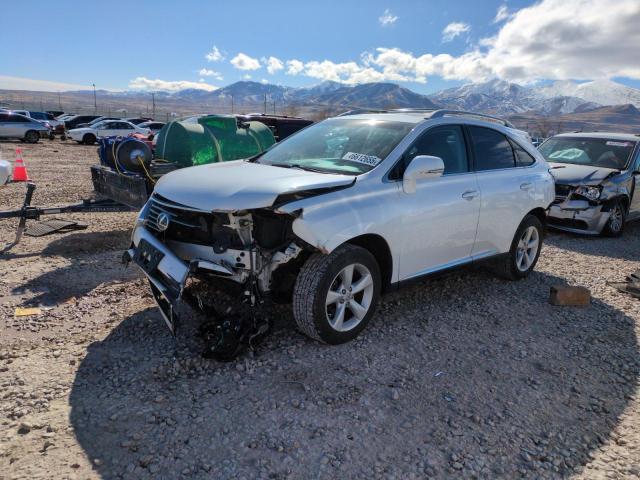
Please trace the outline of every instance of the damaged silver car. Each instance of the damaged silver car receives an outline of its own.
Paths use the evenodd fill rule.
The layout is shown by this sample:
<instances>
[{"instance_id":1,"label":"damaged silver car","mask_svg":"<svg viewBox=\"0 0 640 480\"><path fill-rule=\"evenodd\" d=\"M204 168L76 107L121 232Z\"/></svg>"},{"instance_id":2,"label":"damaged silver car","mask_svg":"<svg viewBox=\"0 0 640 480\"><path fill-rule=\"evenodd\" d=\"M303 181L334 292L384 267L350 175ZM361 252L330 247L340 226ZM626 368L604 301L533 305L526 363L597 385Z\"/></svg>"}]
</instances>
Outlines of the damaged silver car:
<instances>
[{"instance_id":1,"label":"damaged silver car","mask_svg":"<svg viewBox=\"0 0 640 480\"><path fill-rule=\"evenodd\" d=\"M595 235L599 234L614 237L622 235L626 221L640 217L640 194L636 190L636 184L640 176L640 150L638 146L639 136L628 134L602 133L569 133L555 136L549 139L538 148L551 167L556 183L556 193L555 200L549 211L548 226L572 232Z\"/></svg>"},{"instance_id":2,"label":"damaged silver car","mask_svg":"<svg viewBox=\"0 0 640 480\"><path fill-rule=\"evenodd\" d=\"M553 200L553 182L547 163L523 133L501 119L446 110L352 113L327 120L304 129L251 159L199 166L174 171L161 178L146 206L140 211L126 258L141 267L150 281L152 292L172 332L178 324L176 306L185 299L205 311L202 304L212 303L219 313L228 311L219 304L234 291L238 294L235 303L257 307L268 298L292 303L297 327L309 337L334 345L354 339L370 322L381 292L402 282L463 265L491 259L500 275L515 280L526 277L534 269L542 245L547 209ZM261 321L224 315L207 330L207 340L218 357L230 358L242 342L260 335L266 327ZM196 286L215 286L215 292L200 294ZM254 308L248 317L256 317L263 309Z\"/></svg>"}]
</instances>

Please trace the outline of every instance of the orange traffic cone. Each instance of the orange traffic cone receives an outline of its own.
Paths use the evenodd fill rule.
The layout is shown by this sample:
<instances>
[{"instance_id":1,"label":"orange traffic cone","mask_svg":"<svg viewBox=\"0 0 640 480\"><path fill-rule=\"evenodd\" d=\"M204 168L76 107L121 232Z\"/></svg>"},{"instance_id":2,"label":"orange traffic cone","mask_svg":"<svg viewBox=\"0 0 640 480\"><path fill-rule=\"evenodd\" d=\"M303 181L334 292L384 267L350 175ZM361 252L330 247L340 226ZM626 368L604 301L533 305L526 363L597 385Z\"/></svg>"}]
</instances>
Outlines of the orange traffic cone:
<instances>
[{"instance_id":1,"label":"orange traffic cone","mask_svg":"<svg viewBox=\"0 0 640 480\"><path fill-rule=\"evenodd\" d=\"M19 147L16 150L16 158L14 166L13 174L12 178L13 182L27 182L30 180L22 157L22 151Z\"/></svg>"}]
</instances>

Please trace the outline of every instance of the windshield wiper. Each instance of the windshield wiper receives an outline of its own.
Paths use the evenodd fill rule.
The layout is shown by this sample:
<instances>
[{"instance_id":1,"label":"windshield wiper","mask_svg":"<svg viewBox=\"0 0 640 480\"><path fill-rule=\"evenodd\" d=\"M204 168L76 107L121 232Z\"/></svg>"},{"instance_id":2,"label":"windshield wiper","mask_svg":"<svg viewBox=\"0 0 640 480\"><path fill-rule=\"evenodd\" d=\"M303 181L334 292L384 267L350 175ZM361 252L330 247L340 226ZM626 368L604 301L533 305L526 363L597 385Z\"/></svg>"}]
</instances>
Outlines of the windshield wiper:
<instances>
[{"instance_id":1,"label":"windshield wiper","mask_svg":"<svg viewBox=\"0 0 640 480\"><path fill-rule=\"evenodd\" d=\"M332 172L325 170L311 167L303 166L299 164L279 163L271 163L267 165L284 168L292 168L318 173L335 174L339 173Z\"/></svg>"}]
</instances>

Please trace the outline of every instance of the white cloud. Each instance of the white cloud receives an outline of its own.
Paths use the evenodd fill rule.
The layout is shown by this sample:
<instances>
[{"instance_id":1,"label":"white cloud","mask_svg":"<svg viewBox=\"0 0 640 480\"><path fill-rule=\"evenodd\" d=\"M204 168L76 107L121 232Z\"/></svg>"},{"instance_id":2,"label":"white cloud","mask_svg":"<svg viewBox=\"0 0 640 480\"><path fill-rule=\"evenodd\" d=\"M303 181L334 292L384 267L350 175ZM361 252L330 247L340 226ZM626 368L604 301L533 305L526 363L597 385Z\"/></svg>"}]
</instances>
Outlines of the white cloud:
<instances>
[{"instance_id":1,"label":"white cloud","mask_svg":"<svg viewBox=\"0 0 640 480\"><path fill-rule=\"evenodd\" d=\"M510 14L506 5L501 5L498 9L494 18L493 23L499 23L505 20L510 17Z\"/></svg>"},{"instance_id":2,"label":"white cloud","mask_svg":"<svg viewBox=\"0 0 640 480\"><path fill-rule=\"evenodd\" d=\"M209 69L203 68L198 71L198 74L202 76L206 76L213 77L218 80L221 81L223 80L222 74L216 71Z\"/></svg>"},{"instance_id":3,"label":"white cloud","mask_svg":"<svg viewBox=\"0 0 640 480\"><path fill-rule=\"evenodd\" d=\"M260 64L259 60L251 57L243 53L238 53L230 62L236 69L243 70L256 70L260 68Z\"/></svg>"},{"instance_id":4,"label":"white cloud","mask_svg":"<svg viewBox=\"0 0 640 480\"><path fill-rule=\"evenodd\" d=\"M56 92L54 91L84 90L89 90L93 88L91 85L85 85L43 80L34 79L19 77L0 75L0 89L17 90L48 91Z\"/></svg>"},{"instance_id":5,"label":"white cloud","mask_svg":"<svg viewBox=\"0 0 640 480\"><path fill-rule=\"evenodd\" d=\"M252 76L250 74L246 74L242 76L243 81L244 80L248 80L252 79Z\"/></svg>"},{"instance_id":6,"label":"white cloud","mask_svg":"<svg viewBox=\"0 0 640 480\"><path fill-rule=\"evenodd\" d=\"M488 41L488 50L483 57L483 62L496 76L510 80L527 82L542 79L569 79L586 80L616 77L640 78L640 63L638 53L640 42L640 3L636 0L617 0L613 2L602 0L545 0L530 7L519 10L504 25L495 37Z\"/></svg>"},{"instance_id":7,"label":"white cloud","mask_svg":"<svg viewBox=\"0 0 640 480\"><path fill-rule=\"evenodd\" d=\"M293 59L286 62L287 66L287 72L285 72L289 75L297 75L301 73L304 69L304 63L298 60L294 59Z\"/></svg>"},{"instance_id":8,"label":"white cloud","mask_svg":"<svg viewBox=\"0 0 640 480\"><path fill-rule=\"evenodd\" d=\"M267 79L263 78L260 82L263 84L269 84L269 81Z\"/></svg>"},{"instance_id":9,"label":"white cloud","mask_svg":"<svg viewBox=\"0 0 640 480\"><path fill-rule=\"evenodd\" d=\"M168 81L157 79L149 79L145 77L137 77L129 82L129 88L135 90L160 90L172 92L187 89L197 89L209 91L213 91L218 89L218 87L208 84L202 81L198 82L186 81Z\"/></svg>"},{"instance_id":10,"label":"white cloud","mask_svg":"<svg viewBox=\"0 0 640 480\"><path fill-rule=\"evenodd\" d=\"M224 60L224 56L220 50L214 44L211 51L206 54L205 57L209 62L216 62Z\"/></svg>"},{"instance_id":11,"label":"white cloud","mask_svg":"<svg viewBox=\"0 0 640 480\"><path fill-rule=\"evenodd\" d=\"M392 25L397 21L399 17L395 15L394 16L388 8L384 10L384 13L378 19L379 23L384 27Z\"/></svg>"},{"instance_id":12,"label":"white cloud","mask_svg":"<svg viewBox=\"0 0 640 480\"><path fill-rule=\"evenodd\" d=\"M268 58L262 58L262 63L266 65L268 73L273 75L278 71L284 69L284 65L282 61L275 57L271 56Z\"/></svg>"},{"instance_id":13,"label":"white cloud","mask_svg":"<svg viewBox=\"0 0 640 480\"><path fill-rule=\"evenodd\" d=\"M463 33L470 31L471 27L467 24L463 22L452 22L445 27L442 32L443 36L442 37L442 42L450 42L455 38Z\"/></svg>"}]
</instances>

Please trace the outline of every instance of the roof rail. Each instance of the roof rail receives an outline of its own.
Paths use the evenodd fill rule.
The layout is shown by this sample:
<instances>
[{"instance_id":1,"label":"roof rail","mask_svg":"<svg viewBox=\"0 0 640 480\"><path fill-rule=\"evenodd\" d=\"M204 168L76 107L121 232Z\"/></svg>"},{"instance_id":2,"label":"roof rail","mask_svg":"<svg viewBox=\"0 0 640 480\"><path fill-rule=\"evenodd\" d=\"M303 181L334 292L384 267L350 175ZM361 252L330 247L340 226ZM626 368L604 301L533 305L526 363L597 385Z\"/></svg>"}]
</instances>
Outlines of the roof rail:
<instances>
[{"instance_id":1,"label":"roof rail","mask_svg":"<svg viewBox=\"0 0 640 480\"><path fill-rule=\"evenodd\" d=\"M357 108L359 109L355 109L344 112L336 116L338 116L338 117L354 115L372 113L388 113L391 111L383 109L361 108Z\"/></svg>"},{"instance_id":2,"label":"roof rail","mask_svg":"<svg viewBox=\"0 0 640 480\"><path fill-rule=\"evenodd\" d=\"M474 117L491 120L499 123L507 127L512 128L516 128L510 122L502 118L486 114L481 113L458 110L443 109L439 109L434 111L428 118L432 119L435 118L440 118L449 115L456 115Z\"/></svg>"}]
</instances>

